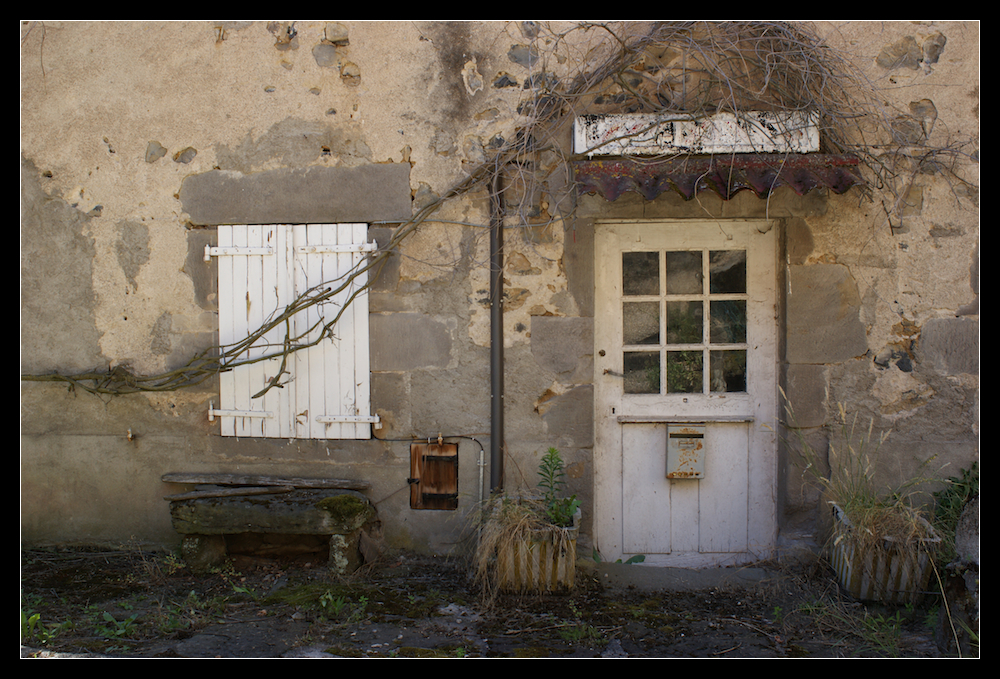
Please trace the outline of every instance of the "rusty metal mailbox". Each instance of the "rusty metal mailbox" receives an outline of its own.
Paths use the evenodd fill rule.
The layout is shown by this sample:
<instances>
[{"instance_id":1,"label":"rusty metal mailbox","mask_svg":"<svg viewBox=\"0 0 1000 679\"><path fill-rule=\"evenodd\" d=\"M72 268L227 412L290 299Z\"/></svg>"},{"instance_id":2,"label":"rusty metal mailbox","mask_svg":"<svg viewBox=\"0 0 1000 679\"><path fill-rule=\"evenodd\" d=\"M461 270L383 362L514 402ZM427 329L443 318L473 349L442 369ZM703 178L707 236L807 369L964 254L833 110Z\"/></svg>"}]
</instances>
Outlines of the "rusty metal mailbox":
<instances>
[{"instance_id":1,"label":"rusty metal mailbox","mask_svg":"<svg viewBox=\"0 0 1000 679\"><path fill-rule=\"evenodd\" d=\"M705 424L669 424L667 430L667 454L666 475L667 479L700 479L704 477L705 433Z\"/></svg>"}]
</instances>

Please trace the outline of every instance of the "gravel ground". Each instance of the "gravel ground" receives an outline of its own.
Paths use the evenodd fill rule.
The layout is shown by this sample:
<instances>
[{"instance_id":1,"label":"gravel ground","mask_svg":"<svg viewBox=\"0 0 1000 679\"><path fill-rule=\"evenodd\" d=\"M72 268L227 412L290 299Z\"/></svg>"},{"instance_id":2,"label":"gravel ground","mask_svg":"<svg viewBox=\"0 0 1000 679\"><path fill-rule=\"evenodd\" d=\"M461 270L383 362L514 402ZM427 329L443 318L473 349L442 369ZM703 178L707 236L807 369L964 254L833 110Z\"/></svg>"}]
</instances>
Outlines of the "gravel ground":
<instances>
[{"instance_id":1,"label":"gravel ground","mask_svg":"<svg viewBox=\"0 0 1000 679\"><path fill-rule=\"evenodd\" d=\"M134 550L109 551L22 551L21 593L22 627L21 657L292 658L410 657L717 658L941 657L933 639L934 596L916 608L883 608L855 603L839 592L830 572L819 562L792 570L758 567L700 572L578 562L577 587L566 593L539 595L504 595L486 602L470 581L463 561L404 553L390 556L350 577L338 578L306 556L290 562L236 557L228 566L206 575L194 575L173 557Z\"/></svg>"}]
</instances>

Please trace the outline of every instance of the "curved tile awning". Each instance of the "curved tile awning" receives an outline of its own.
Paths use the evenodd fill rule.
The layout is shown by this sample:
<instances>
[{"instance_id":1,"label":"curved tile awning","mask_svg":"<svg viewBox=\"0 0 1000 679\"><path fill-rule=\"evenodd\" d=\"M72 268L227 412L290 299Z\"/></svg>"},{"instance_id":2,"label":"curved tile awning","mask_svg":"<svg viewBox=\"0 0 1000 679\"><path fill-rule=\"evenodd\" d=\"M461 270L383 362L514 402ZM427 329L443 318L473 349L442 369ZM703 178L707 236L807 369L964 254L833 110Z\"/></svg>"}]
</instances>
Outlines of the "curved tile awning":
<instances>
[{"instance_id":1,"label":"curved tile awning","mask_svg":"<svg viewBox=\"0 0 1000 679\"><path fill-rule=\"evenodd\" d=\"M864 184L856 157L845 155L816 154L796 155L756 154L741 154L728 156L682 157L659 161L611 160L587 160L574 162L575 180L580 193L596 193L613 202L626 191L634 191L651 201L667 190L674 190L686 200L690 200L699 192L711 189L726 201L742 190L751 189L759 198L767 197L777 187L788 186L801 196L816 188L826 188L840 195L852 187Z\"/></svg>"}]
</instances>

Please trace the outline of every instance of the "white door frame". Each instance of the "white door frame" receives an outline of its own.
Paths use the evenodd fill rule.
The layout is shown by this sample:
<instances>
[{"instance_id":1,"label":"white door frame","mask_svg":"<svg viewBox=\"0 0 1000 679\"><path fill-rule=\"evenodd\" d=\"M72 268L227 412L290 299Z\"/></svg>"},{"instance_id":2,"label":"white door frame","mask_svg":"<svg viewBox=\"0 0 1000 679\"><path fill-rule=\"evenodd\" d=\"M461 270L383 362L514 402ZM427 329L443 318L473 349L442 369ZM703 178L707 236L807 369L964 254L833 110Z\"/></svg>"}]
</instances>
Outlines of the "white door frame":
<instances>
[{"instance_id":1,"label":"white door frame","mask_svg":"<svg viewBox=\"0 0 1000 679\"><path fill-rule=\"evenodd\" d=\"M777 341L777 229L771 220L602 220L595 223L595 356L594 543L604 559L626 559L634 554L624 550L624 503L636 501L623 486L622 431L627 425L640 432L644 426L665 429L666 423L704 422L725 432L723 438L744 426L749 449L746 458L746 545L736 552L698 550L646 555L646 564L688 567L699 567L746 562L771 556L777 540L777 441L775 427L778 406ZM672 394L651 398L624 393L620 307L622 302L621 257L625 242L643 241L635 249L684 249L688 235L707 225L730 241L734 234L746 233L748 296L747 373L750 393L689 395ZM699 481L682 481L688 489Z\"/></svg>"}]
</instances>

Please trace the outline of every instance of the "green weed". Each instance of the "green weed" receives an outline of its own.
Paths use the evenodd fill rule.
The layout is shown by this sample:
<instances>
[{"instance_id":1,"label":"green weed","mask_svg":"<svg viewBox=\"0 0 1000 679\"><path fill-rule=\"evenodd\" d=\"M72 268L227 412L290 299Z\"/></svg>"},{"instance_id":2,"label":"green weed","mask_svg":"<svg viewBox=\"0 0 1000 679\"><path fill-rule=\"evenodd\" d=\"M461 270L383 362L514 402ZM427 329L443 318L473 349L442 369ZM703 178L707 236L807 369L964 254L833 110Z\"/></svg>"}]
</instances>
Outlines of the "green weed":
<instances>
[{"instance_id":1,"label":"green weed","mask_svg":"<svg viewBox=\"0 0 1000 679\"><path fill-rule=\"evenodd\" d=\"M896 610L894 614L886 614L879 612L873 612L861 604L850 605L827 601L818 601L800 606L799 612L811 617L816 627L832 633L861 643L861 652L873 652L880 656L899 657L902 651L902 626L905 620L902 610Z\"/></svg>"},{"instance_id":2,"label":"green weed","mask_svg":"<svg viewBox=\"0 0 1000 679\"><path fill-rule=\"evenodd\" d=\"M72 622L68 620L56 625L46 625L41 622L41 614L21 609L21 644L30 644L47 645L61 633L72 628Z\"/></svg>"},{"instance_id":3,"label":"green weed","mask_svg":"<svg viewBox=\"0 0 1000 679\"><path fill-rule=\"evenodd\" d=\"M319 599L319 604L328 617L339 618L342 611L344 610L348 603L346 598L342 596L335 596L329 591L321 595Z\"/></svg>"},{"instance_id":4,"label":"green weed","mask_svg":"<svg viewBox=\"0 0 1000 679\"><path fill-rule=\"evenodd\" d=\"M254 591L246 587L240 586L233 584L232 586L235 593L244 595L248 597L253 600L257 600L258 597Z\"/></svg>"},{"instance_id":5,"label":"green weed","mask_svg":"<svg viewBox=\"0 0 1000 679\"><path fill-rule=\"evenodd\" d=\"M979 475L978 462L973 462L970 468L960 470L960 475L951 477L945 480L946 486L933 494L936 502L933 523L935 527L944 540L944 547L939 557L939 563L949 563L956 555L954 545L954 535L962 512L969 501L979 494Z\"/></svg>"},{"instance_id":6,"label":"green weed","mask_svg":"<svg viewBox=\"0 0 1000 679\"><path fill-rule=\"evenodd\" d=\"M119 620L109 613L105 611L101 617L103 624L99 624L95 627L95 631L101 636L107 639L129 638L135 635L138 628L136 621L139 615L135 614L121 620Z\"/></svg>"},{"instance_id":7,"label":"green weed","mask_svg":"<svg viewBox=\"0 0 1000 679\"><path fill-rule=\"evenodd\" d=\"M558 497L564 485L564 464L557 449L550 446L540 463L538 472L539 478L538 486L544 491L544 502L548 519L555 525L565 527L572 526L575 514L580 505L580 501L573 495L569 497Z\"/></svg>"}]
</instances>

